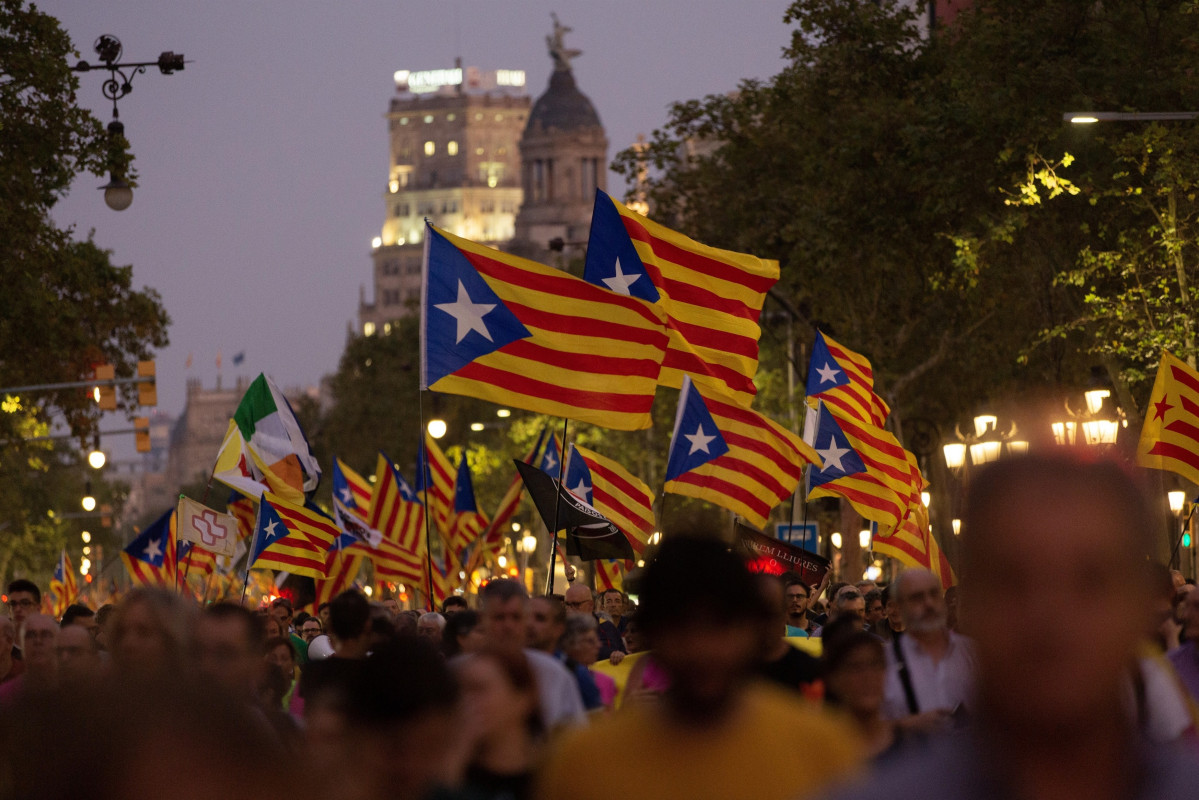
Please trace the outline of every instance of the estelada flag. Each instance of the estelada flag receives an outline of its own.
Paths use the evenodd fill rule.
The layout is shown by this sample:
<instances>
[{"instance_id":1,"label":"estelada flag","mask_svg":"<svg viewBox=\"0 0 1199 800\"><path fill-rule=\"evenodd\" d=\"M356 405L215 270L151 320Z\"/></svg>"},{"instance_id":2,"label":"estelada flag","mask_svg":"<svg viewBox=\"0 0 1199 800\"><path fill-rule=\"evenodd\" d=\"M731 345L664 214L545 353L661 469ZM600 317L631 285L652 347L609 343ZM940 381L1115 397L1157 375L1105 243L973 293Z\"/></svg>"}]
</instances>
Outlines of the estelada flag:
<instances>
[{"instance_id":1,"label":"estelada flag","mask_svg":"<svg viewBox=\"0 0 1199 800\"><path fill-rule=\"evenodd\" d=\"M650 412L668 340L664 314L652 303L601 288L565 272L476 244L429 225L426 232L422 311L422 388L475 397L506 405L621 430L643 429L651 425Z\"/></svg>"},{"instance_id":2,"label":"estelada flag","mask_svg":"<svg viewBox=\"0 0 1199 800\"><path fill-rule=\"evenodd\" d=\"M748 406L757 392L753 381L758 364L759 319L767 291L779 280L779 262L704 245L634 212L605 193L597 190L587 250L584 279L598 286L653 303L666 313L670 339L658 383L678 389L688 374L698 384L732 395L738 404Z\"/></svg>"},{"instance_id":3,"label":"estelada flag","mask_svg":"<svg viewBox=\"0 0 1199 800\"><path fill-rule=\"evenodd\" d=\"M248 566L256 568L268 568L315 578L327 578L327 553L341 532L331 518L309 507L292 504L267 492L260 501L256 533L248 560Z\"/></svg>"},{"instance_id":4,"label":"estelada flag","mask_svg":"<svg viewBox=\"0 0 1199 800\"><path fill-rule=\"evenodd\" d=\"M1161 362L1155 380L1137 448L1137 462L1143 466L1174 472L1199 485L1199 374L1184 362L1168 352L1163 352Z\"/></svg>"},{"instance_id":5,"label":"estelada flag","mask_svg":"<svg viewBox=\"0 0 1199 800\"><path fill-rule=\"evenodd\" d=\"M820 398L831 407L837 409L839 417L847 417L882 428L889 413L889 407L875 391L872 367L868 359L817 331L810 360L806 388L807 398Z\"/></svg>"},{"instance_id":6,"label":"estelada flag","mask_svg":"<svg viewBox=\"0 0 1199 800\"><path fill-rule=\"evenodd\" d=\"M165 587L174 587L177 578L176 567L175 509L171 508L147 527L127 546L121 551L120 556L134 586Z\"/></svg>"},{"instance_id":7,"label":"estelada flag","mask_svg":"<svg viewBox=\"0 0 1199 800\"><path fill-rule=\"evenodd\" d=\"M333 495L346 509L365 520L368 518L373 496L373 491L370 481L352 469L340 459L335 456L333 464L332 478L333 482Z\"/></svg>"},{"instance_id":8,"label":"estelada flag","mask_svg":"<svg viewBox=\"0 0 1199 800\"><path fill-rule=\"evenodd\" d=\"M50 582L50 593L54 596L53 609L53 615L57 618L61 618L70 604L74 603L78 596L77 583L69 557L65 549L63 549Z\"/></svg>"},{"instance_id":9,"label":"estelada flag","mask_svg":"<svg viewBox=\"0 0 1199 800\"><path fill-rule=\"evenodd\" d=\"M655 530L655 518L653 510L653 495L647 484L617 462L594 451L571 444L566 471L566 489L587 502L616 525L627 536L638 556L643 553Z\"/></svg>"},{"instance_id":10,"label":"estelada flag","mask_svg":"<svg viewBox=\"0 0 1199 800\"><path fill-rule=\"evenodd\" d=\"M666 474L665 491L708 501L739 514L756 526L765 526L772 509L792 495L802 478L804 465L821 462L812 447L777 423L751 409L737 405L732 399L709 388L700 389L685 377L680 395Z\"/></svg>"}]
</instances>

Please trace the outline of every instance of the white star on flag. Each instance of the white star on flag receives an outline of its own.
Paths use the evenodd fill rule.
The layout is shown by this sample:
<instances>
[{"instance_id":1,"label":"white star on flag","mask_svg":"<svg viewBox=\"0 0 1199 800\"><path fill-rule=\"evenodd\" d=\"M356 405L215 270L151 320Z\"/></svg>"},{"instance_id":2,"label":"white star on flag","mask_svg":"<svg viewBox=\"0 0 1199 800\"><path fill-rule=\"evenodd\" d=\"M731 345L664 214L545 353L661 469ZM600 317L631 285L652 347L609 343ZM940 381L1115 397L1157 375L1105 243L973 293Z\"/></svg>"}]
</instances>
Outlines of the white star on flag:
<instances>
[{"instance_id":1,"label":"white star on flag","mask_svg":"<svg viewBox=\"0 0 1199 800\"><path fill-rule=\"evenodd\" d=\"M275 529L278 524L275 520L271 520L265 528L266 536L267 539L272 539L276 537Z\"/></svg>"},{"instance_id":2,"label":"white star on flag","mask_svg":"<svg viewBox=\"0 0 1199 800\"><path fill-rule=\"evenodd\" d=\"M583 479L580 480L577 486L570 490L574 494L583 499L586 499L588 491L588 487Z\"/></svg>"},{"instance_id":3,"label":"white star on flag","mask_svg":"<svg viewBox=\"0 0 1199 800\"><path fill-rule=\"evenodd\" d=\"M826 362L825 367L816 369L821 379L821 383L835 383L840 370L833 368L831 364Z\"/></svg>"},{"instance_id":4,"label":"white star on flag","mask_svg":"<svg viewBox=\"0 0 1199 800\"><path fill-rule=\"evenodd\" d=\"M697 428L697 433L683 436L691 443L691 448L688 455L701 451L710 454L709 443L715 440L716 436L712 435L705 435L701 423Z\"/></svg>"},{"instance_id":5,"label":"white star on flag","mask_svg":"<svg viewBox=\"0 0 1199 800\"><path fill-rule=\"evenodd\" d=\"M824 465L821 471L826 471L834 466L838 471L845 472L841 459L852 451L848 448L839 448L836 443L834 437L830 436L830 441L828 447L823 450L817 449L817 452L822 458Z\"/></svg>"},{"instance_id":6,"label":"white star on flag","mask_svg":"<svg viewBox=\"0 0 1199 800\"><path fill-rule=\"evenodd\" d=\"M618 257L615 262L615 273L614 277L602 279L603 283L612 291L623 295L630 296L631 292L629 288L632 284L641 278L640 274L624 274Z\"/></svg>"},{"instance_id":7,"label":"white star on flag","mask_svg":"<svg viewBox=\"0 0 1199 800\"><path fill-rule=\"evenodd\" d=\"M553 453L551 452L546 454L545 461L546 467L552 470L556 467L557 461Z\"/></svg>"},{"instance_id":8,"label":"white star on flag","mask_svg":"<svg viewBox=\"0 0 1199 800\"><path fill-rule=\"evenodd\" d=\"M153 561L161 558L163 554L161 549L157 540L150 540L143 552L146 561Z\"/></svg>"},{"instance_id":9,"label":"white star on flag","mask_svg":"<svg viewBox=\"0 0 1199 800\"><path fill-rule=\"evenodd\" d=\"M340 492L342 499L344 503L348 504L352 502L352 494L351 490L348 486L342 488Z\"/></svg>"},{"instance_id":10,"label":"white star on flag","mask_svg":"<svg viewBox=\"0 0 1199 800\"><path fill-rule=\"evenodd\" d=\"M495 304L473 303L463 283L459 280L456 302L435 304L436 308L454 317L456 321L456 343L461 343L468 333L473 330L479 333L489 341L494 341L482 318L495 308Z\"/></svg>"}]
</instances>

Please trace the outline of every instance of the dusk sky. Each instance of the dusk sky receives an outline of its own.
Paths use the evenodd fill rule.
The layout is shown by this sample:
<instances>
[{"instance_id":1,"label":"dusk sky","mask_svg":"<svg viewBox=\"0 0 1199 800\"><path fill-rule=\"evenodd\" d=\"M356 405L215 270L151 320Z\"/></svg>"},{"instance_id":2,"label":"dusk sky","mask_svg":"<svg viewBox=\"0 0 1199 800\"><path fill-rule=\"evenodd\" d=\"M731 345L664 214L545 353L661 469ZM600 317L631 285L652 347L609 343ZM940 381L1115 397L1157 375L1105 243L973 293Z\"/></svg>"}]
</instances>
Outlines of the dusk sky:
<instances>
[{"instance_id":1,"label":"dusk sky","mask_svg":"<svg viewBox=\"0 0 1199 800\"><path fill-rule=\"evenodd\" d=\"M732 90L742 78L767 78L779 71L790 30L781 22L788 0L389 0L344 0L335 4L308 0L49 0L36 5L61 20L85 61L98 62L91 45L99 34L111 33L123 41L125 61L153 61L164 49L184 53L190 63L179 73L163 77L154 67L133 79L133 91L119 105L140 182L132 207L118 214L105 207L95 176L82 177L55 210L54 219L113 251L116 263L134 265L135 285L157 288L172 319L169 348L157 355L160 408L175 415L183 410L187 376L215 385L217 352L222 353L224 382L265 371L284 387L312 385L337 368L349 323L356 323L360 286L371 287L370 240L381 231L388 152L384 114L394 91L393 72L452 67L455 57L481 69L524 69L533 99L544 91L552 66L545 47L552 10L574 31L565 40L584 54L573 63L576 79L597 109L610 141L609 157L664 122L668 103ZM107 123L112 109L100 90L105 72L83 74L77 101ZM610 175L609 190L619 196L625 188ZM234 368L230 359L244 350L245 362Z\"/></svg>"}]
</instances>

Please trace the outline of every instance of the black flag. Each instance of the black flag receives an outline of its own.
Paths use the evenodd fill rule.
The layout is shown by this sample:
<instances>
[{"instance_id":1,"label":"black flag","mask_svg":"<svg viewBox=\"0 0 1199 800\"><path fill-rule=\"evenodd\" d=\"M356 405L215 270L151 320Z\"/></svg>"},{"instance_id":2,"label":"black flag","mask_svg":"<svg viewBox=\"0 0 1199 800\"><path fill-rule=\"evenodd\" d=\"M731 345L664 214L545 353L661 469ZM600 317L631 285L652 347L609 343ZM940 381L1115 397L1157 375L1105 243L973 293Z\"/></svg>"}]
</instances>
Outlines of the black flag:
<instances>
[{"instance_id":1,"label":"black flag","mask_svg":"<svg viewBox=\"0 0 1199 800\"><path fill-rule=\"evenodd\" d=\"M536 467L514 459L523 482L548 529L566 529L566 553L586 561L605 559L634 559L635 554L626 536L611 522L593 507L561 487L558 481ZM557 497L557 509L555 513L555 493Z\"/></svg>"}]
</instances>

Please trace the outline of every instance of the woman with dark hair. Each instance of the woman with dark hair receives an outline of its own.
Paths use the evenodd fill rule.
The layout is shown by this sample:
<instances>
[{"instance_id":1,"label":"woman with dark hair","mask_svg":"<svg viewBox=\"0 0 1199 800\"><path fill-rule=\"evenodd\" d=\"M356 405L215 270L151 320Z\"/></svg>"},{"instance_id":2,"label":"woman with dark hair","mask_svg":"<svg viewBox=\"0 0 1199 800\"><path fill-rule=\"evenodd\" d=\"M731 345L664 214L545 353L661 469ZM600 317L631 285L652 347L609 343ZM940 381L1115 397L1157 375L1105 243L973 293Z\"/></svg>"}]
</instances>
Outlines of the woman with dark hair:
<instances>
[{"instance_id":1,"label":"woman with dark hair","mask_svg":"<svg viewBox=\"0 0 1199 800\"><path fill-rule=\"evenodd\" d=\"M447 617L443 632L442 651L447 659L463 654L477 651L483 644L485 640L479 627L480 616L477 612L470 610L462 610L454 613Z\"/></svg>"},{"instance_id":2,"label":"woman with dark hair","mask_svg":"<svg viewBox=\"0 0 1199 800\"><path fill-rule=\"evenodd\" d=\"M886 660L883 642L877 637L860 629L857 618L851 616L840 618L829 624L824 630L822 662L826 703L845 712L855 724L862 736L870 756L876 759L893 752L901 743L901 732L893 722L883 719L881 714L886 673Z\"/></svg>"},{"instance_id":3,"label":"woman with dark hair","mask_svg":"<svg viewBox=\"0 0 1199 800\"><path fill-rule=\"evenodd\" d=\"M458 680L468 727L468 751L463 786L466 796L482 798L522 800L531 796L534 769L540 752L544 730L539 709L538 690L534 674L520 651L512 652L486 647L456 659L451 665Z\"/></svg>"}]
</instances>

